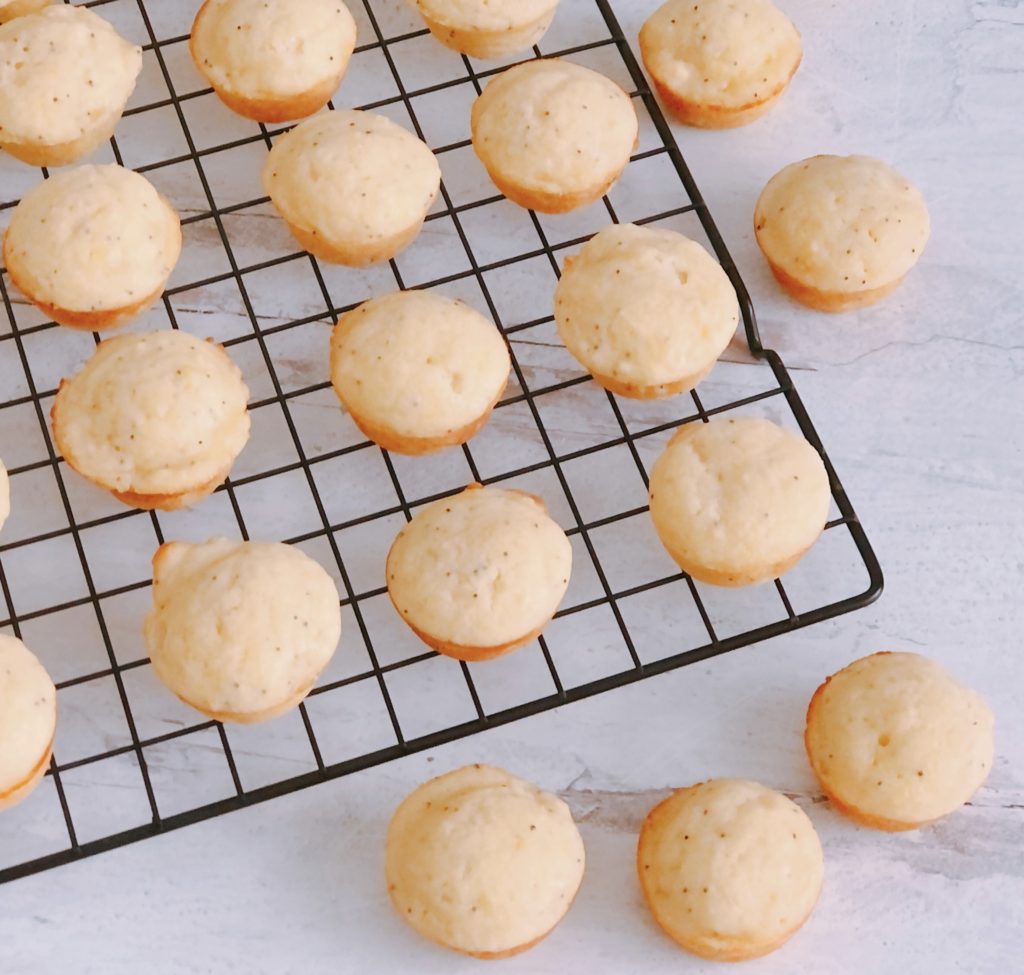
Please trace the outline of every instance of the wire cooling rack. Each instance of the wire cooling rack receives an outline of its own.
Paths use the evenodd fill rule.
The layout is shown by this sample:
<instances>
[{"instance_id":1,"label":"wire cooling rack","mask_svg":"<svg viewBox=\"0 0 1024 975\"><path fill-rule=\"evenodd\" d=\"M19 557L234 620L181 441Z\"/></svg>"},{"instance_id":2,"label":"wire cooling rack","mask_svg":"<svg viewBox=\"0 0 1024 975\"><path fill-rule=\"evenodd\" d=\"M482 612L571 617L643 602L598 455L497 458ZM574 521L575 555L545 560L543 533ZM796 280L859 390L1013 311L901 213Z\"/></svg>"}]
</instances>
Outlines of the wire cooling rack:
<instances>
[{"instance_id":1,"label":"wire cooling rack","mask_svg":"<svg viewBox=\"0 0 1024 975\"><path fill-rule=\"evenodd\" d=\"M496 194L469 146L470 103L498 66L458 56L433 41L404 0L350 1L362 39L339 98L381 112L415 130L438 154L444 174L443 192L418 241L389 265L360 271L321 265L296 247L263 194L258 171L278 132L231 115L204 85L188 59L187 34L197 1L92 0L91 6L145 48L143 75L106 156L145 173L182 213L185 251L163 300L133 328L181 328L222 341L242 368L252 392L253 434L227 485L193 511L164 514L129 510L76 476L55 453L46 416L60 378L77 370L99 338L55 327L0 278L0 451L11 473L13 512L0 538L0 627L23 638L43 661L58 685L59 727L49 774L28 800L0 815L0 883L331 779L834 617L867 604L881 592L882 572L829 459L834 509L823 538L784 582L739 591L708 588L680 573L659 545L646 513L647 469L676 426L733 410L760 413L799 430L820 450L820 441L778 355L762 347L748 294L606 0L565 0L536 56L565 56L604 72L630 90L641 121L641 144L620 182L602 203L557 218L522 211ZM343 593L344 635L334 661L300 709L265 725L224 727L179 704L153 677L141 638L153 550L166 539L202 540L214 534L289 540L329 568ZM737 343L695 394L656 402L620 400L595 386L560 346L551 318L552 295L562 257L611 220L676 228L710 246L739 295L749 353ZM426 651L391 610L382 576L386 547L417 506L474 481L523 487L542 495L574 544L574 572L564 607L538 642L496 662L462 664ZM390 456L367 442L339 408L326 377L329 329L339 312L396 287L436 288L472 303L497 321L513 350L514 380L485 430L466 447L419 460ZM5 159L0 164L0 227L21 195L47 174Z\"/></svg>"}]
</instances>

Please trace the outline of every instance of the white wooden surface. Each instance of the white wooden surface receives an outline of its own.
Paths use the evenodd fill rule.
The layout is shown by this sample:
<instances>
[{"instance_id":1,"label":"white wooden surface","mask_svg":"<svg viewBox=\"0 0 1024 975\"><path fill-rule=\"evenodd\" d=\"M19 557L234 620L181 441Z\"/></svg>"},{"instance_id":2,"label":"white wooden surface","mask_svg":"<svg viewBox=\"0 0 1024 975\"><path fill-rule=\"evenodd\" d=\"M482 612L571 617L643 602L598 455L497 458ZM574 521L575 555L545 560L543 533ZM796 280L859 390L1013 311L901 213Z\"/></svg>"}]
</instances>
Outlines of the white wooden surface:
<instances>
[{"instance_id":1,"label":"white wooden surface","mask_svg":"<svg viewBox=\"0 0 1024 975\"><path fill-rule=\"evenodd\" d=\"M1019 0L832 3L789 0L784 5L803 31L807 55L791 90L774 114L746 129L720 133L675 132L755 299L765 339L787 362L882 560L888 586L880 602L866 611L403 761L0 888L0 973L51 973L333 972L462 972L480 967L421 942L390 913L381 881L382 839L389 812L406 792L426 776L475 759L497 763L563 794L580 819L588 849L588 874L575 908L552 937L527 955L500 964L505 972L700 972L715 968L678 952L654 927L642 908L632 864L636 830L646 810L670 788L712 775L753 776L792 795L809 811L826 844L827 876L822 900L807 927L783 950L749 967L764 973L1012 972L1021 969L1024 946L1024 665L1020 662L1024 466L1021 321L1024 136L1021 119L1024 6ZM893 837L855 828L823 804L803 757L800 734L805 703L821 678L854 658L881 648L930 653L986 695L997 716L997 761L989 781L970 805L934 828ZM779 295L753 244L749 215L762 184L783 163L827 151L872 153L892 161L921 186L932 209L933 237L919 268L893 298L880 307L835 318L805 312ZM651 4L645 0L617 0L626 29L634 35Z\"/></svg>"}]
</instances>

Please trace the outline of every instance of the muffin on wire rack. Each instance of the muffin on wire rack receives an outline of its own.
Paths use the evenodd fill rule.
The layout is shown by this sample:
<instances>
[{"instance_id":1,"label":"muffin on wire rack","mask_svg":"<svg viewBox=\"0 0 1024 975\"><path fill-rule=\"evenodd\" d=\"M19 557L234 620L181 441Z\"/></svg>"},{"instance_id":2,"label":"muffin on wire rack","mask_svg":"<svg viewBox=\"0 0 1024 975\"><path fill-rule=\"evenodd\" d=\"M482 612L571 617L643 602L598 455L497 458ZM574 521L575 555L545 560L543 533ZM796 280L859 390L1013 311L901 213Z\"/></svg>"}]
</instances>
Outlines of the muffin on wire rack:
<instances>
[{"instance_id":1,"label":"muffin on wire rack","mask_svg":"<svg viewBox=\"0 0 1024 975\"><path fill-rule=\"evenodd\" d=\"M356 24L344 0L206 0L195 17L190 40L190 51L196 67L207 80L224 104L240 115L262 122L281 122L313 115L327 104L344 77L356 43Z\"/></svg>"},{"instance_id":2,"label":"muffin on wire rack","mask_svg":"<svg viewBox=\"0 0 1024 975\"><path fill-rule=\"evenodd\" d=\"M56 5L0 25L0 148L32 166L64 166L83 158L112 136L142 68L142 49L121 37L107 21L83 6ZM5 9L0 5L0 21Z\"/></svg>"}]
</instances>

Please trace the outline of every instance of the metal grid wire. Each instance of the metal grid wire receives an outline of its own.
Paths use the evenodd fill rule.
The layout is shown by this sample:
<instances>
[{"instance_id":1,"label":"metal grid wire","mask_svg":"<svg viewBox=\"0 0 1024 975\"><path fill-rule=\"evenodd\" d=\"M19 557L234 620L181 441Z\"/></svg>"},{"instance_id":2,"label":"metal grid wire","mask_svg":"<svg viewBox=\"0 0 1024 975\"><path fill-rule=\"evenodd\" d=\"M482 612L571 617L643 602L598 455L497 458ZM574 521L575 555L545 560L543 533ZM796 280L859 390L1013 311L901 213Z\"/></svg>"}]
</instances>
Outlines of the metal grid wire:
<instances>
[{"instance_id":1,"label":"metal grid wire","mask_svg":"<svg viewBox=\"0 0 1024 975\"><path fill-rule=\"evenodd\" d=\"M823 539L784 583L733 592L704 587L676 570L658 544L646 514L647 469L676 426L735 409L761 413L796 428L823 449L779 356L761 346L750 300L607 0L566 0L536 56L566 56L604 71L630 90L642 122L642 143L618 186L598 205L554 219L520 210L496 195L472 156L467 134L469 105L495 68L437 46L400 0L351 1L362 39L340 96L411 126L439 155L445 184L418 243L388 266L359 272L322 265L294 247L255 181L263 158L279 131L230 116L188 64L187 31L194 3L88 0L147 53L139 87L111 145L109 158L145 173L182 213L186 249L162 302L133 328L181 327L224 342L252 388L253 437L227 484L195 511L166 514L128 510L71 473L54 449L46 415L59 378L76 370L98 337L57 329L0 279L8 329L0 322L0 442L11 476L13 512L0 543L0 627L27 640L58 682L60 725L49 774L29 800L0 815L0 883L369 767L827 619L868 604L883 587L879 565L832 466L833 512ZM298 711L263 726L226 728L178 704L153 678L141 643L141 620L149 600L148 558L165 537L200 540L214 533L288 539L329 567L342 591L345 632L333 664ZM562 257L611 220L670 226L709 243L739 295L750 356L734 352L691 397L648 403L620 400L595 386L558 345L549 312ZM416 506L461 489L470 480L522 486L542 494L574 543L574 578L564 606L542 638L512 656L483 664L461 664L423 650L388 606L382 568L387 545ZM395 287L440 288L485 310L509 338L514 380L484 432L468 445L425 460L391 456L365 441L339 409L325 376L329 327L340 312ZM4 162L0 177L0 227L19 197L45 173Z\"/></svg>"}]
</instances>

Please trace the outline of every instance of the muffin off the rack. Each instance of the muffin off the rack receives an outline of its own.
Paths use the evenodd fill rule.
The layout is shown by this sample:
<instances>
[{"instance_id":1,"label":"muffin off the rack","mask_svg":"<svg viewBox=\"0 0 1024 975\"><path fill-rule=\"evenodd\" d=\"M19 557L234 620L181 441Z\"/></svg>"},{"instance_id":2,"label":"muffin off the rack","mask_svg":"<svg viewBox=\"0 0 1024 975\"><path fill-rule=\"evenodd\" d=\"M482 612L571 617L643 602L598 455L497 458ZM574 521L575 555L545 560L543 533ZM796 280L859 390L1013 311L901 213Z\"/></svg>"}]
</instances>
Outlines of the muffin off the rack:
<instances>
[{"instance_id":1,"label":"muffin off the rack","mask_svg":"<svg viewBox=\"0 0 1024 975\"><path fill-rule=\"evenodd\" d=\"M386 874L389 895L398 915L422 935L447 948L482 959L498 959L521 953L543 939L567 913L583 879L585 854L583 842L566 803L499 768L476 764L434 778L413 791L398 807L387 829Z\"/></svg>"},{"instance_id":2,"label":"muffin off the rack","mask_svg":"<svg viewBox=\"0 0 1024 975\"><path fill-rule=\"evenodd\" d=\"M827 679L814 694L807 711L805 745L813 770L829 799L845 814L868 827L890 831L914 829L945 816L962 806L984 782L993 764L993 715L978 693L962 686L938 663L913 653L878 653L856 661Z\"/></svg>"},{"instance_id":3,"label":"muffin off the rack","mask_svg":"<svg viewBox=\"0 0 1024 975\"><path fill-rule=\"evenodd\" d=\"M112 135L142 68L142 49L121 37L108 22L84 7L59 4L34 14L18 18L0 28L0 146L16 158L35 166L62 166L82 159Z\"/></svg>"},{"instance_id":4,"label":"muffin off the rack","mask_svg":"<svg viewBox=\"0 0 1024 975\"><path fill-rule=\"evenodd\" d=\"M872 157L820 155L786 166L769 181L757 201L753 223L757 241L776 279L789 295L806 306L835 313L874 304L896 289L922 255L930 233L929 211L919 190L889 165Z\"/></svg>"},{"instance_id":5,"label":"muffin off the rack","mask_svg":"<svg viewBox=\"0 0 1024 975\"><path fill-rule=\"evenodd\" d=\"M639 38L642 57L664 104L682 123L703 128L724 128L744 125L762 116L776 103L800 64L802 53L801 38L793 23L769 0L668 0L645 22Z\"/></svg>"},{"instance_id":6,"label":"muffin off the rack","mask_svg":"<svg viewBox=\"0 0 1024 975\"><path fill-rule=\"evenodd\" d=\"M787 797L758 783L744 780L716 779L676 791L650 812L641 829L637 853L637 868L644 897L659 926L682 947L698 956L721 961L739 961L761 956L778 948L804 924L815 906L823 880L823 853L817 834L807 815Z\"/></svg>"}]
</instances>

